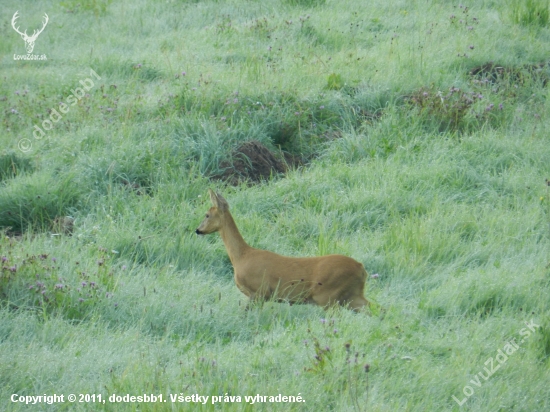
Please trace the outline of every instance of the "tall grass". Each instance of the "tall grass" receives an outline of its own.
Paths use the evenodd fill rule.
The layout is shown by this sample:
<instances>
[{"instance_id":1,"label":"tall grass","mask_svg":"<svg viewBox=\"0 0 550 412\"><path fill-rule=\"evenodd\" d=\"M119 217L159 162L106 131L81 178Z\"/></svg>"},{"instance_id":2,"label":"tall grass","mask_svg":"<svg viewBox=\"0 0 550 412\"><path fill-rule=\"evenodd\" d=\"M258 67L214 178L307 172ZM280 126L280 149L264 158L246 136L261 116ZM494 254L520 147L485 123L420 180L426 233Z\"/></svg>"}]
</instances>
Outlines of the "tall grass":
<instances>
[{"instance_id":1,"label":"tall grass","mask_svg":"<svg viewBox=\"0 0 550 412\"><path fill-rule=\"evenodd\" d=\"M548 81L548 29L542 1L494 4L479 0L463 6L446 2L205 1L155 2L67 1L49 5L26 1L6 3L7 16L19 9L21 25L31 30L46 11L51 21L36 42L35 53L48 55L46 61L17 61L11 56L23 53L24 43L8 24L1 26L0 150L0 410L163 410L182 409L251 411L294 410L382 411L473 410L544 411L548 409L549 324L550 168ZM365 296L382 307L369 313L269 302L245 312L246 298L235 288L231 264L219 236L196 237L193 232L209 207L207 188L216 186L227 198L239 229L252 246L294 256L342 253L363 262L369 273ZM260 184L231 187L214 180L240 143L256 139L275 153L301 159L301 166ZM51 394L162 395L167 403L75 403L28 405L11 402L10 396ZM90 67L102 78L39 140L32 134L90 73ZM474 384L489 360L514 339L518 347L491 377ZM220 396L218 404L172 403L169 394ZM292 403L246 402L244 396L281 394L306 400ZM72 233L56 231L55 221L68 215L75 221ZM23 154L17 143L28 138L32 148ZM521 333L531 321L539 326L527 336Z\"/></svg>"},{"instance_id":2,"label":"tall grass","mask_svg":"<svg viewBox=\"0 0 550 412\"><path fill-rule=\"evenodd\" d=\"M544 27L548 25L550 16L550 6L548 0L528 0L524 2L514 1L509 3L511 17L514 23L526 26L540 26Z\"/></svg>"}]
</instances>

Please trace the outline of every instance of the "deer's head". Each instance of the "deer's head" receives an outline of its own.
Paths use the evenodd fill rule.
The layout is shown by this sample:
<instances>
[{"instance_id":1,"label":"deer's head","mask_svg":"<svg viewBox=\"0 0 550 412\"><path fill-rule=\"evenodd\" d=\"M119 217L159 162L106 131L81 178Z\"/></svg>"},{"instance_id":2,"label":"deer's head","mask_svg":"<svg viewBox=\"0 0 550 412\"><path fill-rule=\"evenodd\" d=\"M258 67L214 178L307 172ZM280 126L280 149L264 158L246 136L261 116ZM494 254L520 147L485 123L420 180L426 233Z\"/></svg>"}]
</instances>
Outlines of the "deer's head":
<instances>
[{"instance_id":1,"label":"deer's head","mask_svg":"<svg viewBox=\"0 0 550 412\"><path fill-rule=\"evenodd\" d=\"M195 232L196 234L203 235L213 233L220 230L223 225L224 213L229 210L229 206L226 200L218 193L216 193L209 188L209 193L211 201L213 206L208 210L204 219Z\"/></svg>"}]
</instances>

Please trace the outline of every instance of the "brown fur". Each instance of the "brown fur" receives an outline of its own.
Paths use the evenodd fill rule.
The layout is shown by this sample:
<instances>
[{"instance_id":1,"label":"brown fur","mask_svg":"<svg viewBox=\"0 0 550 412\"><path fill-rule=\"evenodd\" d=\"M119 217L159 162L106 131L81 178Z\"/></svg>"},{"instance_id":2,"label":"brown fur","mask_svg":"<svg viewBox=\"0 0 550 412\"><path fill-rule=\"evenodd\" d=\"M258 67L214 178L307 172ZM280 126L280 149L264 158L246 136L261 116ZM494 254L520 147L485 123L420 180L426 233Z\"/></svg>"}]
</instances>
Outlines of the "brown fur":
<instances>
[{"instance_id":1,"label":"brown fur","mask_svg":"<svg viewBox=\"0 0 550 412\"><path fill-rule=\"evenodd\" d=\"M250 247L243 239L229 211L229 205L221 195L209 190L210 197L213 205L209 210L204 220L196 230L196 234L220 233L233 266L236 285L251 301L271 299L288 301L292 303L310 303L325 307L337 304L344 306L348 305L352 310L357 311L370 304L363 296L367 273L362 264L351 258L341 255L330 255L319 257L305 257L299 258L282 256L275 253Z\"/></svg>"}]
</instances>

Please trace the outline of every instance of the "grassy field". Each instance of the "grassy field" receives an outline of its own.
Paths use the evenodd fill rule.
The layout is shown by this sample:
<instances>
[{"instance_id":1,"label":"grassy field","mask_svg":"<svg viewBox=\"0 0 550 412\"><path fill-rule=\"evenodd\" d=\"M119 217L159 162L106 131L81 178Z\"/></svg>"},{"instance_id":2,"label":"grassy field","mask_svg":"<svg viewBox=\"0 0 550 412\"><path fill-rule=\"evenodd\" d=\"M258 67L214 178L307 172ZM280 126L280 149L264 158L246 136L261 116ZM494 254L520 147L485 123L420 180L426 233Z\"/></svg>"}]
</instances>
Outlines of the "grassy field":
<instances>
[{"instance_id":1,"label":"grassy field","mask_svg":"<svg viewBox=\"0 0 550 412\"><path fill-rule=\"evenodd\" d=\"M3 1L0 52L0 411L171 410L284 411L550 411L550 101L548 92L550 40L548 2L542 0L404 1L267 0L153 1L65 0L61 1ZM209 207L208 188L219 190L228 201L240 231L250 245L295 257L342 253L362 262L369 273L366 297L379 305L368 313L270 302L245 312L246 298L235 287L231 264L219 236L198 237L193 233ZM255 140L288 166L287 172L230 185L215 178L235 171L240 146ZM20 31L38 29L46 12L50 21L36 40L33 53L47 60L21 60L26 45L9 23L17 10ZM25 405L25 396L64 395L63 403ZM124 402L124 396L157 396L157 402Z\"/></svg>"}]
</instances>

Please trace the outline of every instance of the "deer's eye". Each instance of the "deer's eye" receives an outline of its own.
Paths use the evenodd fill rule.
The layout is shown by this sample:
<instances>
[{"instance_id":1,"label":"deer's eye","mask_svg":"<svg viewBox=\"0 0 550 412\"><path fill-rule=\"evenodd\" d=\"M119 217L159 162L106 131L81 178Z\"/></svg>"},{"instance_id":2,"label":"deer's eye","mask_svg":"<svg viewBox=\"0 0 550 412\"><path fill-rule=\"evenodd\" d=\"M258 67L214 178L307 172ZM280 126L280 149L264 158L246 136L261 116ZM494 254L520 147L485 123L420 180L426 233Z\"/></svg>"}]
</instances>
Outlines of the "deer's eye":
<instances>
[{"instance_id":1,"label":"deer's eye","mask_svg":"<svg viewBox=\"0 0 550 412\"><path fill-rule=\"evenodd\" d=\"M209 218L211 216L208 214L206 214L206 218Z\"/></svg>"}]
</instances>

